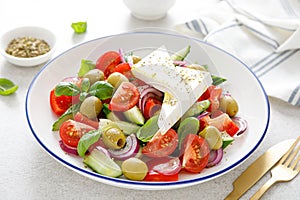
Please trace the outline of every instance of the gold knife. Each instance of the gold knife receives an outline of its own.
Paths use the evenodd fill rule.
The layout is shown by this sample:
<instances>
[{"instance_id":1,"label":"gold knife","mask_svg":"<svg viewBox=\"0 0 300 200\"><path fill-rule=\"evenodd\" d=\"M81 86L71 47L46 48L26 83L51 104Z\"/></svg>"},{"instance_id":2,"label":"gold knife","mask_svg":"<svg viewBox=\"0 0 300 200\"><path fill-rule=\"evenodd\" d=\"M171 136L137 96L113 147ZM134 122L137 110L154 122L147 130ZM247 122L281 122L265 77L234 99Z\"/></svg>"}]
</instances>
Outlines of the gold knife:
<instances>
[{"instance_id":1,"label":"gold knife","mask_svg":"<svg viewBox=\"0 0 300 200\"><path fill-rule=\"evenodd\" d=\"M281 142L273 146L269 149L252 163L233 183L233 191L223 200L236 200L238 199L248 190L267 172L273 167L288 150L295 140L296 139L290 139Z\"/></svg>"}]
</instances>

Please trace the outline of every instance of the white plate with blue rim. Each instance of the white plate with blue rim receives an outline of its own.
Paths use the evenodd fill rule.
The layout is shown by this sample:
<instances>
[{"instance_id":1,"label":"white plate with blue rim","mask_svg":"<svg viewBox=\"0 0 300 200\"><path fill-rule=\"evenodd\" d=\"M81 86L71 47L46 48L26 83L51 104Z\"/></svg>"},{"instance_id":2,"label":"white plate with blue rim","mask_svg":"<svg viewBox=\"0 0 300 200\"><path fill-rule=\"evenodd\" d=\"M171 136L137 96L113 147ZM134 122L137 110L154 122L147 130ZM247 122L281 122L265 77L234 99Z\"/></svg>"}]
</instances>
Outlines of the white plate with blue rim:
<instances>
[{"instance_id":1,"label":"white plate with blue rim","mask_svg":"<svg viewBox=\"0 0 300 200\"><path fill-rule=\"evenodd\" d=\"M57 161L75 172L94 180L107 184L119 187L143 190L163 190L187 187L217 178L227 173L235 168L249 158L262 142L266 135L269 123L270 111L268 99L264 90L259 80L251 71L248 67L235 57L221 49L197 39L171 33L157 32L144 32L132 32L104 37L85 42L65 51L47 63L34 78L30 85L26 98L26 115L28 123L34 137L39 145L52 157ZM225 149L226 151L222 160L218 165L210 168L206 168L200 173L196 174L180 173L178 181L172 182L157 182L133 181L122 177L118 178L112 178L94 172L85 166L81 157L71 156L67 154L60 148L59 141L59 133L51 131L52 125L57 118L52 112L49 101L49 96L50 92L59 81L66 77L76 76L82 59L86 59L96 61L100 55L109 50L117 51L120 47L126 52L134 52L141 56L146 55L155 49L164 46L172 53L177 51L187 46L191 44L191 51L187 58L189 61L196 62L207 65L213 72L227 78L227 82L222 87L233 95L239 104L239 111L238 115L246 120L248 124L247 130L241 135L236 137L234 143L229 147Z\"/></svg>"}]
</instances>

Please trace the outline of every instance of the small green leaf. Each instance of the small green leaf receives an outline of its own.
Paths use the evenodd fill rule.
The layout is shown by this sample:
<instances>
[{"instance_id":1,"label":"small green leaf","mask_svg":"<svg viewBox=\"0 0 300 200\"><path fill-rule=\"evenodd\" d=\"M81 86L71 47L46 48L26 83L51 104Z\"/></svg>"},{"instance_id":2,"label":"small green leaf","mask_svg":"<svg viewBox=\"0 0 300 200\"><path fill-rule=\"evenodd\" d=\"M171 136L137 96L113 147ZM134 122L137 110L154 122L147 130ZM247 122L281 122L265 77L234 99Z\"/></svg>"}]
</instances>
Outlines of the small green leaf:
<instances>
[{"instance_id":1,"label":"small green leaf","mask_svg":"<svg viewBox=\"0 0 300 200\"><path fill-rule=\"evenodd\" d=\"M16 85L11 81L8 79L4 78L0 78L0 95L6 96L12 94L18 89L18 85Z\"/></svg>"},{"instance_id":2,"label":"small green leaf","mask_svg":"<svg viewBox=\"0 0 300 200\"><path fill-rule=\"evenodd\" d=\"M80 94L80 90L76 84L69 82L60 82L55 88L55 95L58 96L63 96L61 95L70 96L75 96L79 94Z\"/></svg>"},{"instance_id":3,"label":"small green leaf","mask_svg":"<svg viewBox=\"0 0 300 200\"><path fill-rule=\"evenodd\" d=\"M76 23L72 23L71 26L75 32L75 33L82 34L80 33L85 33L87 28L87 22L74 22Z\"/></svg>"},{"instance_id":4,"label":"small green leaf","mask_svg":"<svg viewBox=\"0 0 300 200\"><path fill-rule=\"evenodd\" d=\"M78 154L82 157L84 157L86 152L91 145L98 141L100 137L102 132L98 130L92 130L85 134L81 137L77 146L77 150Z\"/></svg>"},{"instance_id":5,"label":"small green leaf","mask_svg":"<svg viewBox=\"0 0 300 200\"><path fill-rule=\"evenodd\" d=\"M82 103L84 100L88 95L88 93L87 92L83 92L81 93L80 94L79 99Z\"/></svg>"},{"instance_id":6,"label":"small green leaf","mask_svg":"<svg viewBox=\"0 0 300 200\"><path fill-rule=\"evenodd\" d=\"M87 72L93 69L95 69L95 63L92 62L94 61L82 59L81 62L81 66L79 71L78 74L79 77L83 77Z\"/></svg>"},{"instance_id":7,"label":"small green leaf","mask_svg":"<svg viewBox=\"0 0 300 200\"><path fill-rule=\"evenodd\" d=\"M114 88L112 85L104 81L98 81L94 83L90 88L89 94L97 97L102 100L104 100L112 97L113 92Z\"/></svg>"}]
</instances>

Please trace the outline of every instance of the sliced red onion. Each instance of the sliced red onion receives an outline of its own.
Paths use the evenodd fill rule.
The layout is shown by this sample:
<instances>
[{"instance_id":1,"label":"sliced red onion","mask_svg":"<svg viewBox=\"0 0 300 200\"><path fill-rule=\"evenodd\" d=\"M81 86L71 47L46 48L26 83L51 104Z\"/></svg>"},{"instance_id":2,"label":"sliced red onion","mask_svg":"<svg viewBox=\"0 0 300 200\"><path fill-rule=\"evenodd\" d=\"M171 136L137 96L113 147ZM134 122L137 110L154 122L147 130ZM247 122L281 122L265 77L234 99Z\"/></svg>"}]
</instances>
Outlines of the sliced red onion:
<instances>
[{"instance_id":1,"label":"sliced red onion","mask_svg":"<svg viewBox=\"0 0 300 200\"><path fill-rule=\"evenodd\" d=\"M173 63L174 65L182 67L185 67L187 63L186 61L182 61L174 60Z\"/></svg>"},{"instance_id":2,"label":"sliced red onion","mask_svg":"<svg viewBox=\"0 0 300 200\"><path fill-rule=\"evenodd\" d=\"M126 62L123 49L121 48L119 48L119 53L121 60L122 63L125 63Z\"/></svg>"},{"instance_id":3,"label":"sliced red onion","mask_svg":"<svg viewBox=\"0 0 300 200\"><path fill-rule=\"evenodd\" d=\"M139 151L140 146L138 142L138 140L134 134L130 134L126 139L126 144L124 148L118 150L114 150L108 149L108 151L112 157L118 160L125 160L131 157L134 157Z\"/></svg>"},{"instance_id":4,"label":"sliced red onion","mask_svg":"<svg viewBox=\"0 0 300 200\"><path fill-rule=\"evenodd\" d=\"M94 148L104 153L107 157L111 158L111 156L107 149L101 146L96 146L98 147Z\"/></svg>"},{"instance_id":5,"label":"sliced red onion","mask_svg":"<svg viewBox=\"0 0 300 200\"><path fill-rule=\"evenodd\" d=\"M138 88L140 92L140 97L138 106L143 113L145 105L145 104L150 97L158 100L161 101L163 100L163 93L160 91L151 86L147 85L143 85L145 86L138 87Z\"/></svg>"},{"instance_id":6,"label":"sliced red onion","mask_svg":"<svg viewBox=\"0 0 300 200\"><path fill-rule=\"evenodd\" d=\"M197 116L198 121L199 120L204 117L210 114L211 113L206 111Z\"/></svg>"},{"instance_id":7,"label":"sliced red onion","mask_svg":"<svg viewBox=\"0 0 300 200\"><path fill-rule=\"evenodd\" d=\"M71 147L67 145L61 140L60 139L59 144L62 150L66 152L67 153L78 156L77 148L75 147Z\"/></svg>"},{"instance_id":8,"label":"sliced red onion","mask_svg":"<svg viewBox=\"0 0 300 200\"><path fill-rule=\"evenodd\" d=\"M238 132L236 134L237 136L240 135L246 131L248 124L247 126L247 121L244 119L240 117L233 117L232 119L234 122L239 128Z\"/></svg>"},{"instance_id":9,"label":"sliced red onion","mask_svg":"<svg viewBox=\"0 0 300 200\"><path fill-rule=\"evenodd\" d=\"M181 169L182 168L180 160L178 157L176 157L160 164L155 165L153 168L153 170L159 173L166 175L173 175L179 173L179 172Z\"/></svg>"},{"instance_id":10,"label":"sliced red onion","mask_svg":"<svg viewBox=\"0 0 300 200\"><path fill-rule=\"evenodd\" d=\"M224 149L220 148L217 150L211 150L209 157L208 163L206 167L208 167L206 168L212 167L218 164L222 160L223 156L223 150Z\"/></svg>"}]
</instances>

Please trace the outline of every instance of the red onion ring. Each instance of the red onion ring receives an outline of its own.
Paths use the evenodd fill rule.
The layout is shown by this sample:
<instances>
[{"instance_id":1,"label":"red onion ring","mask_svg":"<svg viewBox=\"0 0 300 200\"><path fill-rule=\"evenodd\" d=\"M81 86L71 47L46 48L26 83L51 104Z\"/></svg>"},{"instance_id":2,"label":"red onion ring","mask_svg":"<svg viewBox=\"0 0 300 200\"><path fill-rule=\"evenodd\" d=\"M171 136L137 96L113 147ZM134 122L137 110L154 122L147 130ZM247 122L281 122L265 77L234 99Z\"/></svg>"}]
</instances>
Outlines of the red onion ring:
<instances>
[{"instance_id":1,"label":"red onion ring","mask_svg":"<svg viewBox=\"0 0 300 200\"><path fill-rule=\"evenodd\" d=\"M239 129L236 134L238 136L245 132L248 126L247 121L244 119L240 117L233 117L232 119L235 124L239 127Z\"/></svg>"},{"instance_id":2,"label":"red onion ring","mask_svg":"<svg viewBox=\"0 0 300 200\"><path fill-rule=\"evenodd\" d=\"M67 153L78 156L79 155L77 151L77 148L75 147L71 147L67 145L61 140L60 139L59 144L61 148L61 149Z\"/></svg>"},{"instance_id":3,"label":"red onion ring","mask_svg":"<svg viewBox=\"0 0 300 200\"><path fill-rule=\"evenodd\" d=\"M119 150L114 150L108 149L109 154L110 152L111 157L115 158L117 160L125 160L131 157L134 157L139 151L140 146L138 142L138 140L134 134L130 134L126 139L126 143L125 147Z\"/></svg>"},{"instance_id":4,"label":"red onion ring","mask_svg":"<svg viewBox=\"0 0 300 200\"><path fill-rule=\"evenodd\" d=\"M206 167L208 167L206 168L212 167L218 164L222 160L223 156L223 150L224 149L220 148L217 150L211 150L209 157L208 163Z\"/></svg>"}]
</instances>

